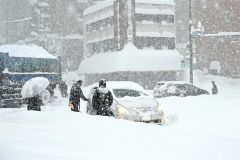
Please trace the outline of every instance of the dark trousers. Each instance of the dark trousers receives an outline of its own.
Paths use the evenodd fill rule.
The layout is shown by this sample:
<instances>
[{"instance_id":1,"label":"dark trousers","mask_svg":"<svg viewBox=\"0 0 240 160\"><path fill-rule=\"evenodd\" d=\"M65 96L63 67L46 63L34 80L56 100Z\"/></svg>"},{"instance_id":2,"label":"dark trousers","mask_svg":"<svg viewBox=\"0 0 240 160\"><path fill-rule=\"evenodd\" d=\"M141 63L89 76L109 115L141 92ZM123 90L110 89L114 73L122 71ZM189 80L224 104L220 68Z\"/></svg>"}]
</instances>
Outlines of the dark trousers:
<instances>
[{"instance_id":1,"label":"dark trousers","mask_svg":"<svg viewBox=\"0 0 240 160\"><path fill-rule=\"evenodd\" d=\"M39 97L32 97L27 99L28 101L27 106L27 110L30 110L41 111L41 107L42 101Z\"/></svg>"}]
</instances>

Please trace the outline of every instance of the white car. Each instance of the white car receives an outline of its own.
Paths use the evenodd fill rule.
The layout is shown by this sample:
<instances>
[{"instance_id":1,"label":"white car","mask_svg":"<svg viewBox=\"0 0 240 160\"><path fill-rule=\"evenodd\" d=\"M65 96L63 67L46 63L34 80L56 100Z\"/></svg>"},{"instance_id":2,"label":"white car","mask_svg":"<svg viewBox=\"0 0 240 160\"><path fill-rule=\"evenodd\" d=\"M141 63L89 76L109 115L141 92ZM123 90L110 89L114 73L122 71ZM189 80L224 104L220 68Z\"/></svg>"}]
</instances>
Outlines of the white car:
<instances>
[{"instance_id":1,"label":"white car","mask_svg":"<svg viewBox=\"0 0 240 160\"><path fill-rule=\"evenodd\" d=\"M164 123L164 114L163 110L161 106L154 98L147 94L143 88L143 87L136 83L128 81L107 81L107 88L109 89L113 96L114 101L110 109L113 113L114 117L119 118L135 121L142 122L153 122L160 123L160 124ZM90 114L95 114L95 112L90 102L87 108L87 112ZM97 85L98 84L92 84L91 87L89 97L91 99L93 95L94 89Z\"/></svg>"}]
</instances>

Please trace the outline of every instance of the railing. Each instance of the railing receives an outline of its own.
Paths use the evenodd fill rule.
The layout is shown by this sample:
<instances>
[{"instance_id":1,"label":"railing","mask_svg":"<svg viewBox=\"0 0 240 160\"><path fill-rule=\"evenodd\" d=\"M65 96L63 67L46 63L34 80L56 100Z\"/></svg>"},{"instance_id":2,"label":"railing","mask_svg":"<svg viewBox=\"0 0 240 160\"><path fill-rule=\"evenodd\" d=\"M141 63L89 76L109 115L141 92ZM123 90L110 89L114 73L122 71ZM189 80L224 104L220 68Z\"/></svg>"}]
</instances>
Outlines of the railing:
<instances>
[{"instance_id":1,"label":"railing","mask_svg":"<svg viewBox=\"0 0 240 160\"><path fill-rule=\"evenodd\" d=\"M137 23L136 26L136 31L139 32L157 32L161 33L165 32L169 32L175 35L175 28L173 24L166 25L158 24L143 24Z\"/></svg>"},{"instance_id":2,"label":"railing","mask_svg":"<svg viewBox=\"0 0 240 160\"><path fill-rule=\"evenodd\" d=\"M87 43L91 43L100 41L108 39L110 39L114 38L114 28L112 27L106 27L100 31L92 32L87 33Z\"/></svg>"}]
</instances>

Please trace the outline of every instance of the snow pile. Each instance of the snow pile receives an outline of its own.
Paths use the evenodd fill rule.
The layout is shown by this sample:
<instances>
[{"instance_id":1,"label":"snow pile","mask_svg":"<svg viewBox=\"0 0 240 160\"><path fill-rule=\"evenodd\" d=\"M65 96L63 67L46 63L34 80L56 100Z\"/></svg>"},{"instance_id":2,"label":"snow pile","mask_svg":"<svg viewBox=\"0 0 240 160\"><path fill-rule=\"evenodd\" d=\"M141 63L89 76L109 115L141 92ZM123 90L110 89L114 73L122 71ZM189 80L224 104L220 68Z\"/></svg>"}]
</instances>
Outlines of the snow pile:
<instances>
[{"instance_id":1,"label":"snow pile","mask_svg":"<svg viewBox=\"0 0 240 160\"><path fill-rule=\"evenodd\" d=\"M116 52L110 52L98 54L85 59L82 61L79 67L79 73L82 74L106 73L121 71L164 71L181 70L181 64L182 56L175 50L149 50L151 49L145 50L146 49L142 50L137 49L134 45L130 44L127 44L122 51Z\"/></svg>"},{"instance_id":2,"label":"snow pile","mask_svg":"<svg viewBox=\"0 0 240 160\"><path fill-rule=\"evenodd\" d=\"M44 58L57 59L56 57L50 54L44 49L41 47L33 45L30 46L26 45L4 45L0 46L0 52L7 53L9 53L9 56L12 57L29 57L40 58Z\"/></svg>"}]
</instances>

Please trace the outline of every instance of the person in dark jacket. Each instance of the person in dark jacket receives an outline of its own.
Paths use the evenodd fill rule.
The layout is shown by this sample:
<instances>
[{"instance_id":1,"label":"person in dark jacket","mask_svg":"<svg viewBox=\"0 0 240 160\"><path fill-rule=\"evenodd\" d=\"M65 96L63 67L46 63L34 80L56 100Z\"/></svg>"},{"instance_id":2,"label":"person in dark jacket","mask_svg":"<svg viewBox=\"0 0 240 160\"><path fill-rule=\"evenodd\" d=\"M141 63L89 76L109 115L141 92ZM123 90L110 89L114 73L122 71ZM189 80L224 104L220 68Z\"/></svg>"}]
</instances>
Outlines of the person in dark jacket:
<instances>
[{"instance_id":1,"label":"person in dark jacket","mask_svg":"<svg viewBox=\"0 0 240 160\"><path fill-rule=\"evenodd\" d=\"M28 98L27 99L27 110L30 110L41 111L42 100L41 99L39 95L36 95L36 96Z\"/></svg>"},{"instance_id":2,"label":"person in dark jacket","mask_svg":"<svg viewBox=\"0 0 240 160\"><path fill-rule=\"evenodd\" d=\"M110 110L110 108L113 102L113 98L112 94L108 89L106 86L106 81L104 80L100 80L99 82L99 86L95 91L93 95L92 102L93 107L96 111L96 114L99 115L108 116L112 116L113 114Z\"/></svg>"},{"instance_id":3,"label":"person in dark jacket","mask_svg":"<svg viewBox=\"0 0 240 160\"><path fill-rule=\"evenodd\" d=\"M72 111L79 112L80 110L80 98L84 100L84 101L88 101L88 99L84 96L81 88L82 82L82 80L78 80L77 82L73 84L70 91L69 104L70 107Z\"/></svg>"},{"instance_id":4,"label":"person in dark jacket","mask_svg":"<svg viewBox=\"0 0 240 160\"><path fill-rule=\"evenodd\" d=\"M212 81L212 94L217 94L218 92L217 85L216 87L215 81Z\"/></svg>"}]
</instances>

